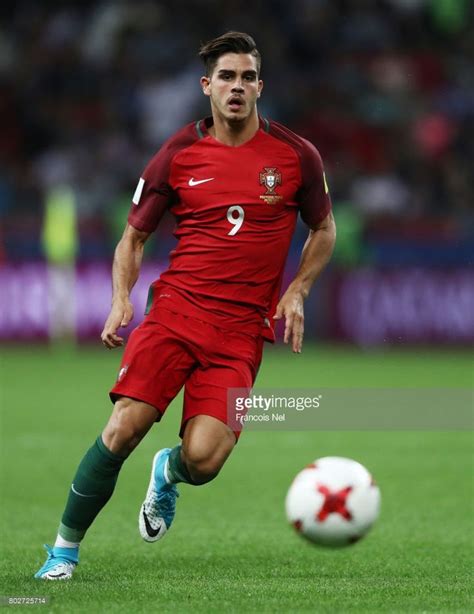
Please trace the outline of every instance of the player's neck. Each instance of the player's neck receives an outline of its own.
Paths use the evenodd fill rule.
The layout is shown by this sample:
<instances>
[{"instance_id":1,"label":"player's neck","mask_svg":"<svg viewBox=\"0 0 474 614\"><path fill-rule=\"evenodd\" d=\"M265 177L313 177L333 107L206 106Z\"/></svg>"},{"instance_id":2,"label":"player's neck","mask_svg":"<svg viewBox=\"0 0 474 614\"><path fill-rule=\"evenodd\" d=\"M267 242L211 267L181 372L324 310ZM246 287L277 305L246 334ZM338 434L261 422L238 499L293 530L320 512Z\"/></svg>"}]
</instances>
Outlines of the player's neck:
<instances>
[{"instance_id":1,"label":"player's neck","mask_svg":"<svg viewBox=\"0 0 474 614\"><path fill-rule=\"evenodd\" d=\"M242 145L253 138L259 127L259 117L255 108L255 112L246 120L242 122L229 122L216 114L213 114L213 124L208 131L210 135L220 142L231 147L236 147Z\"/></svg>"}]
</instances>

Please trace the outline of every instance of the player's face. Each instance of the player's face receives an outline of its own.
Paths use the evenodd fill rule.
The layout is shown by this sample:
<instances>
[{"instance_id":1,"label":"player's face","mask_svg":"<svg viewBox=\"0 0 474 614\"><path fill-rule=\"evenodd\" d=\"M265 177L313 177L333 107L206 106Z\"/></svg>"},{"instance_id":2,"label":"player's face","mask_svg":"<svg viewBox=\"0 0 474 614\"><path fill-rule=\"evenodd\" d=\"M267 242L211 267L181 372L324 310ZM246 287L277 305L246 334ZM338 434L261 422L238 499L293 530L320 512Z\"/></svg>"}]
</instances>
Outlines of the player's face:
<instances>
[{"instance_id":1,"label":"player's face","mask_svg":"<svg viewBox=\"0 0 474 614\"><path fill-rule=\"evenodd\" d=\"M255 112L256 101L260 94L264 83L258 79L256 58L250 54L227 53L219 57L211 77L201 77L201 83L204 94L210 97L212 112L231 122L243 122Z\"/></svg>"}]
</instances>

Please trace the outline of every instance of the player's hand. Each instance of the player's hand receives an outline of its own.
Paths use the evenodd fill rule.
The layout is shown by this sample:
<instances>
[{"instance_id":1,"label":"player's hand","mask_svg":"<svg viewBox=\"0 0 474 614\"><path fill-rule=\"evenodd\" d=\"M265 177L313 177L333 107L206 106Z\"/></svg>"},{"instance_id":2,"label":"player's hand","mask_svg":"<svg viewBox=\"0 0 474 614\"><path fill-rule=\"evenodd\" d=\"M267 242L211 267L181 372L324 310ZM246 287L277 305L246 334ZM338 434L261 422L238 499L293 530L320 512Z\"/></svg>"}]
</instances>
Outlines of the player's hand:
<instances>
[{"instance_id":1,"label":"player's hand","mask_svg":"<svg viewBox=\"0 0 474 614\"><path fill-rule=\"evenodd\" d=\"M117 347L123 346L124 342L123 338L117 335L118 328L127 326L133 317L133 304L127 299L113 301L112 307L101 334L101 339L104 346L109 349L113 349Z\"/></svg>"},{"instance_id":2,"label":"player's hand","mask_svg":"<svg viewBox=\"0 0 474 614\"><path fill-rule=\"evenodd\" d=\"M278 304L274 316L274 320L280 320L283 316L285 320L284 343L288 344L291 338L292 350L296 353L301 353L304 333L304 311L303 307L304 301L304 297L300 291L294 290L289 287Z\"/></svg>"}]
</instances>

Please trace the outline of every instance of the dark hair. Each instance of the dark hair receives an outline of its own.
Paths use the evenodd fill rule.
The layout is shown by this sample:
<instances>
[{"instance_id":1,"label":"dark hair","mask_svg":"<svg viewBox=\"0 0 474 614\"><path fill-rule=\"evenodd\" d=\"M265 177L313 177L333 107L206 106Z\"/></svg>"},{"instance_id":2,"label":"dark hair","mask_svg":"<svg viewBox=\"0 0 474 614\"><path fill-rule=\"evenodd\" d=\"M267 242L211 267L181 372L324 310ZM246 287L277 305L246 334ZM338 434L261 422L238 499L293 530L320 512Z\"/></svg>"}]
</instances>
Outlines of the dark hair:
<instances>
[{"instance_id":1,"label":"dark hair","mask_svg":"<svg viewBox=\"0 0 474 614\"><path fill-rule=\"evenodd\" d=\"M250 35L240 32L230 31L220 36L201 45L199 52L199 56L204 63L207 76L211 76L219 57L227 53L250 54L256 58L257 68L257 73L260 73L261 61L261 56L257 48L254 40Z\"/></svg>"}]
</instances>

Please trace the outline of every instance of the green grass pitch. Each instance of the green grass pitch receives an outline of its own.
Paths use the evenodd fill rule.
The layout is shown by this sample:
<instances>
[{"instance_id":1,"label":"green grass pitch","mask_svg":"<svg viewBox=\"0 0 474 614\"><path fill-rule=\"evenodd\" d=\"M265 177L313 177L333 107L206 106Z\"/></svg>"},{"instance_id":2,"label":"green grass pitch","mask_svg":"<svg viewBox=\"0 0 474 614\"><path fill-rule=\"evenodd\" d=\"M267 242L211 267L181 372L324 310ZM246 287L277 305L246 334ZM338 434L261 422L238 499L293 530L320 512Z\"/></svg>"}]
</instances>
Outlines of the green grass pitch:
<instances>
[{"instance_id":1,"label":"green grass pitch","mask_svg":"<svg viewBox=\"0 0 474 614\"><path fill-rule=\"evenodd\" d=\"M138 511L148 483L151 458L157 448L176 444L180 402L175 401L162 425L156 425L124 466L114 497L83 541L80 565L71 583L41 583L31 578L44 559L42 543L52 543L73 473L81 456L100 431L111 410L106 394L116 375L120 354L92 348L3 348L1 367L1 525L0 596L50 596L50 604L36 607L51 612L413 612L472 612L473 441L470 432L247 432L216 481L197 489L182 484L176 519L170 534L159 544L145 544L136 530ZM301 356L293 356L287 348L267 349L258 382L259 387L286 386L366 386L465 387L471 385L472 363L468 352L386 350L365 352L353 349L307 346ZM347 549L327 551L305 543L285 522L283 501L293 476L310 461L325 455L349 456L365 463L375 475L382 492L382 516L367 538Z\"/></svg>"}]
</instances>

